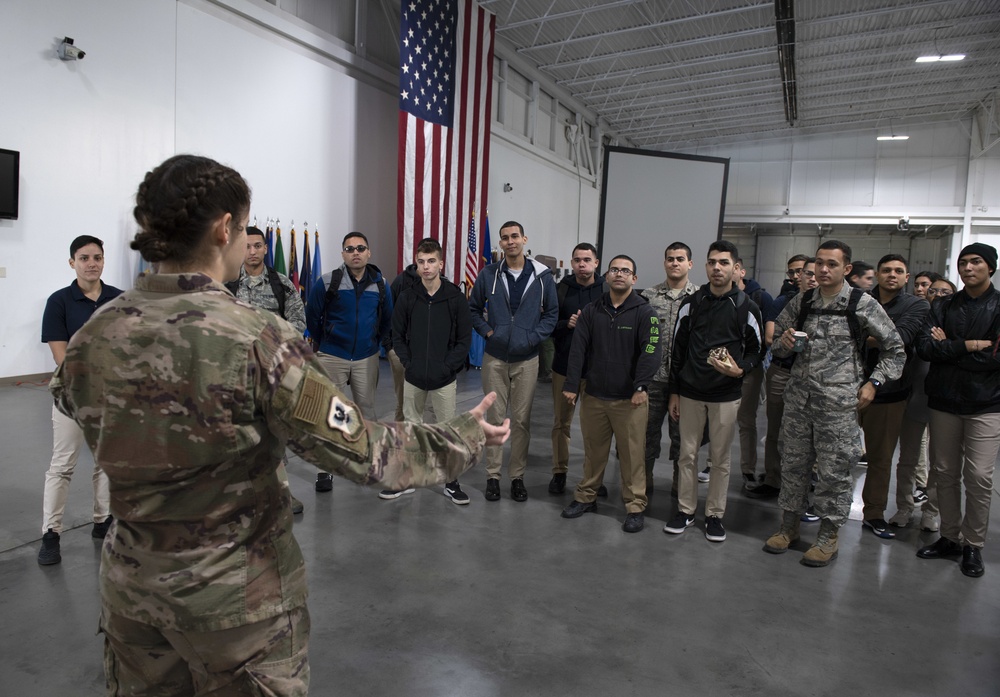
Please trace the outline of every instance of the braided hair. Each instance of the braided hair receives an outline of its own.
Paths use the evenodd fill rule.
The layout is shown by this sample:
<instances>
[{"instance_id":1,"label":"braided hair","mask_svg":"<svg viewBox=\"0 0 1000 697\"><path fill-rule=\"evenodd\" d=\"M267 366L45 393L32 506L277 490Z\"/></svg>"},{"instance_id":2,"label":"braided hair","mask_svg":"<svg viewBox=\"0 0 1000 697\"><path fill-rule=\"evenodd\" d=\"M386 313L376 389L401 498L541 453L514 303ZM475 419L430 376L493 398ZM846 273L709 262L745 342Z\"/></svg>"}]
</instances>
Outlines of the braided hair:
<instances>
[{"instance_id":1,"label":"braided hair","mask_svg":"<svg viewBox=\"0 0 1000 697\"><path fill-rule=\"evenodd\" d=\"M204 236L211 224L227 213L238 219L249 212L251 191L248 184L238 172L207 157L183 154L172 157L147 173L136 194L136 203L133 214L140 228L130 245L132 249L139 251L145 260L152 263L163 261L188 262L196 256Z\"/></svg>"}]
</instances>

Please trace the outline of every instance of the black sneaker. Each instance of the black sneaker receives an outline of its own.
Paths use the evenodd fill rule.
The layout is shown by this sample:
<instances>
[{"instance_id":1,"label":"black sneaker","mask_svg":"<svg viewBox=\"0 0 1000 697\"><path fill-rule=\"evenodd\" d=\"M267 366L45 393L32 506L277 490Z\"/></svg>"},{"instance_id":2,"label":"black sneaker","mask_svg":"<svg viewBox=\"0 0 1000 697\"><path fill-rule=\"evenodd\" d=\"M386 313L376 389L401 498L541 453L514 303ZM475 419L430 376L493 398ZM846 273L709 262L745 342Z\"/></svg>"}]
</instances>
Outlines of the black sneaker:
<instances>
[{"instance_id":1,"label":"black sneaker","mask_svg":"<svg viewBox=\"0 0 1000 697\"><path fill-rule=\"evenodd\" d=\"M752 474L743 473L743 487L745 491L753 490L758 484L757 478Z\"/></svg>"},{"instance_id":2,"label":"black sneaker","mask_svg":"<svg viewBox=\"0 0 1000 697\"><path fill-rule=\"evenodd\" d=\"M715 516L708 516L706 520L705 535L707 540L714 542L723 542L726 538L726 532L721 520L721 519Z\"/></svg>"},{"instance_id":3,"label":"black sneaker","mask_svg":"<svg viewBox=\"0 0 1000 697\"><path fill-rule=\"evenodd\" d=\"M566 477L566 473L554 473L549 483L548 488L548 493L555 495L561 494L565 491Z\"/></svg>"},{"instance_id":4,"label":"black sneaker","mask_svg":"<svg viewBox=\"0 0 1000 697\"><path fill-rule=\"evenodd\" d=\"M102 539L107 535L114 517L110 515L102 522L98 523L94 523L92 531L92 537L96 539Z\"/></svg>"},{"instance_id":5,"label":"black sneaker","mask_svg":"<svg viewBox=\"0 0 1000 697\"><path fill-rule=\"evenodd\" d=\"M333 476L329 473L322 472L317 474L317 478L315 484L315 488L316 492L328 492L332 491L333 485Z\"/></svg>"},{"instance_id":6,"label":"black sneaker","mask_svg":"<svg viewBox=\"0 0 1000 697\"><path fill-rule=\"evenodd\" d=\"M928 501L928 496L924 487L917 487L913 495L913 501L915 506L920 506Z\"/></svg>"},{"instance_id":7,"label":"black sneaker","mask_svg":"<svg viewBox=\"0 0 1000 697\"><path fill-rule=\"evenodd\" d=\"M684 532L686 528L694 524L695 519L693 515L689 515L679 511L664 527L664 532L672 534L680 534Z\"/></svg>"},{"instance_id":8,"label":"black sneaker","mask_svg":"<svg viewBox=\"0 0 1000 697\"><path fill-rule=\"evenodd\" d=\"M747 490L745 493L747 497L755 499L770 499L778 497L780 493L780 489L767 484L761 484L751 490Z\"/></svg>"},{"instance_id":9,"label":"black sneaker","mask_svg":"<svg viewBox=\"0 0 1000 697\"><path fill-rule=\"evenodd\" d=\"M523 502L527 500L528 496L527 491L521 478L516 478L511 481L511 499L517 502Z\"/></svg>"},{"instance_id":10,"label":"black sneaker","mask_svg":"<svg viewBox=\"0 0 1000 697\"><path fill-rule=\"evenodd\" d=\"M577 518L589 512L597 512L597 502L586 503L574 501L561 512L561 517L569 519Z\"/></svg>"},{"instance_id":11,"label":"black sneaker","mask_svg":"<svg viewBox=\"0 0 1000 697\"><path fill-rule=\"evenodd\" d=\"M810 523L817 522L820 520L820 516L815 513L813 508L811 505L805 512L801 514L800 521Z\"/></svg>"},{"instance_id":12,"label":"black sneaker","mask_svg":"<svg viewBox=\"0 0 1000 697\"><path fill-rule=\"evenodd\" d=\"M410 494L415 492L415 488L409 487L402 490L390 490L386 489L381 491L378 495L379 498L385 500L393 500L398 498L405 494Z\"/></svg>"},{"instance_id":13,"label":"black sneaker","mask_svg":"<svg viewBox=\"0 0 1000 697\"><path fill-rule=\"evenodd\" d=\"M644 526L644 514L641 512L636 512L632 513L628 513L623 524L623 530L628 533L636 533L642 530Z\"/></svg>"},{"instance_id":14,"label":"black sneaker","mask_svg":"<svg viewBox=\"0 0 1000 697\"><path fill-rule=\"evenodd\" d=\"M606 487L602 484L599 488L596 495L599 497L606 498L608 497L608 491Z\"/></svg>"},{"instance_id":15,"label":"black sneaker","mask_svg":"<svg viewBox=\"0 0 1000 697\"><path fill-rule=\"evenodd\" d=\"M469 504L470 500L469 496L461 490L460 486L457 480L455 480L446 484L444 488L445 494L451 499L453 503L461 505Z\"/></svg>"},{"instance_id":16,"label":"black sneaker","mask_svg":"<svg viewBox=\"0 0 1000 697\"><path fill-rule=\"evenodd\" d=\"M501 497L499 487L499 479L487 479L486 489L484 495L485 499L489 501L498 501Z\"/></svg>"},{"instance_id":17,"label":"black sneaker","mask_svg":"<svg viewBox=\"0 0 1000 697\"><path fill-rule=\"evenodd\" d=\"M50 528L42 537L42 546L38 555L38 563L41 565L53 565L61 562L60 543L60 535Z\"/></svg>"},{"instance_id":18,"label":"black sneaker","mask_svg":"<svg viewBox=\"0 0 1000 697\"><path fill-rule=\"evenodd\" d=\"M866 519L862 521L863 527L870 529L878 537L884 539L892 539L896 537L896 533L889 529L888 523L883 519Z\"/></svg>"},{"instance_id":19,"label":"black sneaker","mask_svg":"<svg viewBox=\"0 0 1000 697\"><path fill-rule=\"evenodd\" d=\"M296 515L303 513L304 509L304 505L302 501L298 499L293 495L289 494L290 498L291 512Z\"/></svg>"}]
</instances>

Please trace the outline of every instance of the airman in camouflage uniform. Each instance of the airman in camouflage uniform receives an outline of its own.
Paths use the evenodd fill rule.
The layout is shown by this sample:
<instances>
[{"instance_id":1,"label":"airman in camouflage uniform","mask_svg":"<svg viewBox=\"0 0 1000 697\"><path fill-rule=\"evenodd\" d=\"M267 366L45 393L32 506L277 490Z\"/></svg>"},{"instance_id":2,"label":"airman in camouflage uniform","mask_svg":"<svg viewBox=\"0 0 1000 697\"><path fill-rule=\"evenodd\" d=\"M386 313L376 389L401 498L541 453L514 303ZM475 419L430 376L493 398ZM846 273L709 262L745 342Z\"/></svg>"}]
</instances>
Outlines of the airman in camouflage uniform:
<instances>
[{"instance_id":1,"label":"airman in camouflage uniform","mask_svg":"<svg viewBox=\"0 0 1000 697\"><path fill-rule=\"evenodd\" d=\"M797 355L784 396L785 406L779 442L782 459L782 482L779 505L784 510L782 528L765 543L765 551L783 553L798 537L799 516L804 512L814 462L818 476L814 500L815 512L822 520L817 542L802 559L805 565L824 566L837 555L837 530L847 521L852 501L851 471L861 455L861 434L856 411L871 402L876 387L865 379L864 365L845 314L815 314L809 312L802 328L809 338L803 351ZM904 346L890 318L875 299L866 294L861 296L855 313L861 332L878 340L881 355L869 379L880 383L899 378L905 362ZM812 309L846 313L852 288L842 280L845 271L850 269L850 247L832 239L821 246L817 255L816 272L820 286L813 291ZM772 350L776 357L792 356L792 337L805 293L792 298L777 319Z\"/></svg>"},{"instance_id":2,"label":"airman in camouflage uniform","mask_svg":"<svg viewBox=\"0 0 1000 697\"><path fill-rule=\"evenodd\" d=\"M479 457L486 443L501 444L508 429L483 424L490 396L472 411L440 425L366 423L358 409L331 382L297 329L276 315L240 302L219 280L236 277L245 251L250 189L237 172L205 158L179 154L148 173L137 194L135 216L142 229L131 244L159 269L137 280L136 287L107 304L70 340L65 359L50 384L58 409L78 422L96 461L109 476L113 524L103 548L100 586L109 694L180 695L227 694L305 695L308 691L308 619L304 563L293 533L289 499L275 472L286 446L321 469L357 482L398 488L435 485L454 480Z\"/></svg>"}]
</instances>

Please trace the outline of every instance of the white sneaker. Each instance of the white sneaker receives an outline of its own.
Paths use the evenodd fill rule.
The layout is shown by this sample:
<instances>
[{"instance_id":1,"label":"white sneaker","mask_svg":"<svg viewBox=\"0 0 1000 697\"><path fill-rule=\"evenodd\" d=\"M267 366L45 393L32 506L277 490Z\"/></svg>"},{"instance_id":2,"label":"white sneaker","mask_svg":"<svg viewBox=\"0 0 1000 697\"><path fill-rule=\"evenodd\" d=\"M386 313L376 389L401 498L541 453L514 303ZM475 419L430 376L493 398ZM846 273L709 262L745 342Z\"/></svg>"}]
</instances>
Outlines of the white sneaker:
<instances>
[{"instance_id":1,"label":"white sneaker","mask_svg":"<svg viewBox=\"0 0 1000 697\"><path fill-rule=\"evenodd\" d=\"M382 490L378 495L379 498L385 500L394 500L405 494L410 494L415 492L414 488L410 487L402 490Z\"/></svg>"},{"instance_id":2,"label":"white sneaker","mask_svg":"<svg viewBox=\"0 0 1000 697\"><path fill-rule=\"evenodd\" d=\"M698 483L708 483L710 480L710 474L711 466L709 465L702 471L698 473Z\"/></svg>"},{"instance_id":3,"label":"white sneaker","mask_svg":"<svg viewBox=\"0 0 1000 697\"><path fill-rule=\"evenodd\" d=\"M939 532L939 524L937 516L934 515L922 514L921 519L920 527L922 531L931 532Z\"/></svg>"},{"instance_id":4,"label":"white sneaker","mask_svg":"<svg viewBox=\"0 0 1000 697\"><path fill-rule=\"evenodd\" d=\"M908 527L912 513L903 510L899 510L889 519L888 523L892 526L902 528Z\"/></svg>"}]
</instances>

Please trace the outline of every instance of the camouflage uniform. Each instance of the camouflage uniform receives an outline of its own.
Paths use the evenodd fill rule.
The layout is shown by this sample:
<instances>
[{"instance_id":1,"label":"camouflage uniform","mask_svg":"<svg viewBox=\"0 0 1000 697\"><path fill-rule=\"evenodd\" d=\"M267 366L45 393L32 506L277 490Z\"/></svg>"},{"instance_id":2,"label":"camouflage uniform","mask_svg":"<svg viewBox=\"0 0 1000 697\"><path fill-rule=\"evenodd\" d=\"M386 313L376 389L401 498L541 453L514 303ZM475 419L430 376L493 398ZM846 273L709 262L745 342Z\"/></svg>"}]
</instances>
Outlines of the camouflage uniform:
<instances>
[{"instance_id":1,"label":"camouflage uniform","mask_svg":"<svg viewBox=\"0 0 1000 697\"><path fill-rule=\"evenodd\" d=\"M813 463L817 465L818 480L814 502L816 514L839 528L847 520L852 502L851 471L861 455L861 433L857 417L858 390L865 380L864 368L845 316L809 314L802 329L809 337L804 351L796 358L789 383L784 393L784 411L779 440L782 462L782 483L778 506L787 511L804 512ZM904 346L894 325L877 300L866 294L860 298L856 314L861 331L879 340L881 354L870 377L886 382L900 377L905 361ZM781 335L796 324L803 297L802 292L790 300L777 319L772 347L773 354L783 358L793 353L781 345ZM822 294L817 287L811 300L815 309L843 310L847 308L851 287L845 282L836 298L824 307Z\"/></svg>"},{"instance_id":2,"label":"camouflage uniform","mask_svg":"<svg viewBox=\"0 0 1000 697\"><path fill-rule=\"evenodd\" d=\"M275 273L281 285L286 291L285 305L283 317L298 330L300 335L305 334L306 326L304 304L300 293L288 277L272 269L265 267L262 272L256 276L247 274L245 267L241 267L240 274L234 295L241 300L253 306L268 310L277 314L280 307L268 278L268 273Z\"/></svg>"},{"instance_id":3,"label":"camouflage uniform","mask_svg":"<svg viewBox=\"0 0 1000 697\"><path fill-rule=\"evenodd\" d=\"M118 617L164 632L218 632L262 622L304 607L307 596L303 558L292 533L290 503L275 474L285 446L320 468L356 482L395 489L439 484L456 479L481 454L486 437L468 413L441 425L366 423L354 405L332 385L297 330L274 314L243 304L207 275L152 275L137 279L136 288L104 306L70 341L65 360L52 378L51 389L59 409L78 421L96 460L109 476L114 523L103 548L101 586L105 629ZM281 669L295 670L299 682L309 669L286 660Z\"/></svg>"},{"instance_id":4,"label":"camouflage uniform","mask_svg":"<svg viewBox=\"0 0 1000 697\"><path fill-rule=\"evenodd\" d=\"M645 454L645 464L647 488L651 488L653 468L661 453L662 427L668 412L669 395L667 389L669 379L673 337L678 311L685 297L697 291L698 287L689 281L683 289L672 291L666 281L641 291L640 295L646 299L658 317L662 331L660 336L661 356L661 364L648 388L648 417L646 431ZM680 441L677 423L667 418L670 441L670 459L676 463L679 456Z\"/></svg>"}]
</instances>

